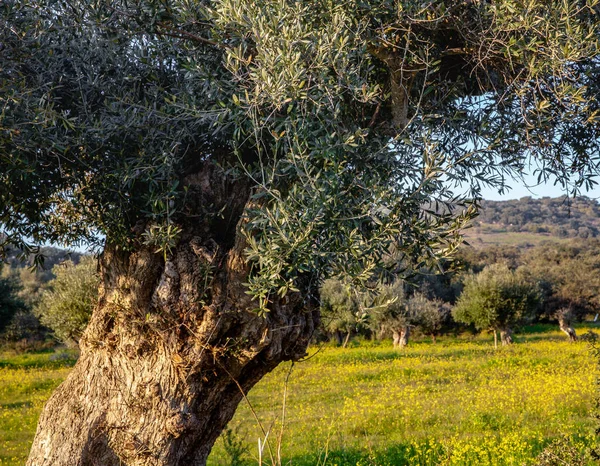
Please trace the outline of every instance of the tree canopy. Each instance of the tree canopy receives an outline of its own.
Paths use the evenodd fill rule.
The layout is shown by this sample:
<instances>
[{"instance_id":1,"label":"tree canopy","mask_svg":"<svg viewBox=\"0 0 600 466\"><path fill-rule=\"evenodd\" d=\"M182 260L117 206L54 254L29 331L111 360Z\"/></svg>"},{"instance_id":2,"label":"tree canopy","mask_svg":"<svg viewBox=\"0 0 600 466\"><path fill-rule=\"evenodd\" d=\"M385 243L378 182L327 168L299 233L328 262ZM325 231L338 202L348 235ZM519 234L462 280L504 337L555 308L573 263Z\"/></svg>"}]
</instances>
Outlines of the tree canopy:
<instances>
[{"instance_id":1,"label":"tree canopy","mask_svg":"<svg viewBox=\"0 0 600 466\"><path fill-rule=\"evenodd\" d=\"M465 281L465 287L452 312L456 321L468 324L474 324L477 329L488 329L496 331L509 331L517 325L524 323L529 319L533 319L536 310L540 300L540 292L536 283L529 280L522 274L509 269L505 264L498 263L490 265L477 275L468 277Z\"/></svg>"},{"instance_id":2,"label":"tree canopy","mask_svg":"<svg viewBox=\"0 0 600 466\"><path fill-rule=\"evenodd\" d=\"M10 0L0 3L0 226L4 244L30 251L46 241L70 244L102 242L100 299L82 339L79 362L43 410L29 463L58 465L101 460L105 464L205 464L209 450L247 390L282 361L302 359L319 319L315 304L322 279L342 277L352 286L390 280L410 268L421 269L451 254L460 242L460 229L475 213L482 184L502 189L505 178L534 164L541 179L553 175L569 190L592 184L598 169L598 0L407 1L169 0Z\"/></svg>"},{"instance_id":3,"label":"tree canopy","mask_svg":"<svg viewBox=\"0 0 600 466\"><path fill-rule=\"evenodd\" d=\"M253 199L244 209L248 259L254 266L247 288L266 311L270 294L295 289L299 276L348 276L358 282L371 279L375 273L438 259L453 251L459 240L458 230L474 214L470 203L483 184L502 188L505 178L535 161L540 178L552 175L573 191L590 184L598 169L597 98L598 2L545 0L469 1L333 1L288 2L284 0L197 2L148 0L96 2L10 0L0 5L0 222L6 242L26 249L47 240L71 244L105 240L127 250L146 244L167 255L192 215L200 215L218 231L234 219L224 204L201 198L188 181L200 166L210 164L227 179L249 184ZM390 249L399 251L396 263L387 262Z\"/></svg>"}]
</instances>

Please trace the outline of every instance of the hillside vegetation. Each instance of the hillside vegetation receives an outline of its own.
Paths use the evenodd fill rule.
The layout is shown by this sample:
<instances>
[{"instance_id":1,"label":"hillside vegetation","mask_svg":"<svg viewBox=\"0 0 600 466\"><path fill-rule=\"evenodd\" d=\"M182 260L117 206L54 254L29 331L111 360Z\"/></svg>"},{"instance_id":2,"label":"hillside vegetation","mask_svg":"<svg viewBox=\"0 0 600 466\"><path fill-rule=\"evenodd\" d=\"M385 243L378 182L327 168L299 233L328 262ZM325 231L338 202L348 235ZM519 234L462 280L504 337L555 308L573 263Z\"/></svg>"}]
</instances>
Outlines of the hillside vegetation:
<instances>
[{"instance_id":1,"label":"hillside vegetation","mask_svg":"<svg viewBox=\"0 0 600 466\"><path fill-rule=\"evenodd\" d=\"M600 206L596 200L585 197L571 198L564 197L534 199L530 197L524 197L518 200L498 201L483 201L481 213L473 224L473 228L467 231L467 237L471 239L475 246L483 244L538 244L545 240L559 241L569 238L596 238L600 233Z\"/></svg>"}]
</instances>

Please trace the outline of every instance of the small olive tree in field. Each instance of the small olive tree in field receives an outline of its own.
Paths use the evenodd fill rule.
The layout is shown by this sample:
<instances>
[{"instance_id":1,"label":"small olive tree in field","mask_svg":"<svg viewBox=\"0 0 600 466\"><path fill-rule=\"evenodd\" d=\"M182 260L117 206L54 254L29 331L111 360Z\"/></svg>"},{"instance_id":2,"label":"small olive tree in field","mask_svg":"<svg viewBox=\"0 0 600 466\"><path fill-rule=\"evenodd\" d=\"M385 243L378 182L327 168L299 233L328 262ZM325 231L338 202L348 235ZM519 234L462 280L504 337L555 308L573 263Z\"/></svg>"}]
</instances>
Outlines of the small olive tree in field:
<instances>
[{"instance_id":1,"label":"small olive tree in field","mask_svg":"<svg viewBox=\"0 0 600 466\"><path fill-rule=\"evenodd\" d=\"M532 276L539 278L542 287L543 305L540 316L558 321L559 327L568 337L570 341L577 341L577 335L575 329L572 325L572 321L582 320L587 314L596 314L600 308L600 243L596 240L588 240L584 242L578 240L559 245L554 244L541 246L525 255L523 262Z\"/></svg>"},{"instance_id":2,"label":"small olive tree in field","mask_svg":"<svg viewBox=\"0 0 600 466\"><path fill-rule=\"evenodd\" d=\"M439 299L428 299L423 293L417 293L408 301L408 305L415 317L415 326L420 333L424 335L429 336L436 342L436 338L442 331L443 326L450 321L451 306Z\"/></svg>"},{"instance_id":3,"label":"small olive tree in field","mask_svg":"<svg viewBox=\"0 0 600 466\"><path fill-rule=\"evenodd\" d=\"M494 264L484 268L481 273L468 277L465 281L464 290L453 310L453 316L456 321L468 324L474 324L477 329L488 329L494 331L495 341L497 347L496 332L500 331L502 345L512 344L512 329L534 313L539 303L539 290L537 285L526 279L520 274L510 269L504 264Z\"/></svg>"},{"instance_id":4,"label":"small olive tree in field","mask_svg":"<svg viewBox=\"0 0 600 466\"><path fill-rule=\"evenodd\" d=\"M361 304L362 294L358 293L353 293L350 287L341 280L334 279L330 279L325 281L320 290L321 304L320 308L323 328L330 335L336 338L338 345L346 347L353 332L365 322L366 314L362 308Z\"/></svg>"},{"instance_id":5,"label":"small olive tree in field","mask_svg":"<svg viewBox=\"0 0 600 466\"><path fill-rule=\"evenodd\" d=\"M53 273L57 276L48 285L35 309L35 314L39 317L42 324L52 329L56 337L63 342L70 345L76 345L88 323L94 307L97 302L100 279L96 271L96 262L92 257L82 259L77 265L70 261L63 264L54 266Z\"/></svg>"},{"instance_id":6,"label":"small olive tree in field","mask_svg":"<svg viewBox=\"0 0 600 466\"><path fill-rule=\"evenodd\" d=\"M435 337L441 329L446 309L440 300L430 300L423 294L417 293L409 297L406 291L404 282L398 280L394 283L380 286L372 309L370 322L372 330L381 336L388 335L392 336L394 348L403 348L408 345L412 329L419 329L421 333Z\"/></svg>"},{"instance_id":7,"label":"small olive tree in field","mask_svg":"<svg viewBox=\"0 0 600 466\"><path fill-rule=\"evenodd\" d=\"M385 284L380 286L374 304L371 322L372 329L382 337L391 334L393 341L394 348L403 348L408 344L410 333L410 328L416 318L411 313L411 309L408 305L408 299L404 288L405 286L402 281L397 281L391 284Z\"/></svg>"}]
</instances>

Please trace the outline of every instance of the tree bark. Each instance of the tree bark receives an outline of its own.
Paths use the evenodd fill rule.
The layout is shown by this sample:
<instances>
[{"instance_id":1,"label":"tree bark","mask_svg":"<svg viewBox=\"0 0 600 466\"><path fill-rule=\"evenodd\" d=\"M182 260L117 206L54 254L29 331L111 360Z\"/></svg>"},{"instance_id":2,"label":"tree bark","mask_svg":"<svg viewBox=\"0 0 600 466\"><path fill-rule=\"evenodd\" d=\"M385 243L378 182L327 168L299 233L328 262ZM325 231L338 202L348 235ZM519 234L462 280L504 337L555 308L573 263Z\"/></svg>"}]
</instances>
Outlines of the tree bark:
<instances>
[{"instance_id":1,"label":"tree bark","mask_svg":"<svg viewBox=\"0 0 600 466\"><path fill-rule=\"evenodd\" d=\"M337 330L334 332L334 336L336 341L337 346L342 346L343 342L343 335L341 331Z\"/></svg>"},{"instance_id":2,"label":"tree bark","mask_svg":"<svg viewBox=\"0 0 600 466\"><path fill-rule=\"evenodd\" d=\"M393 346L395 349L399 347L400 339L400 332L395 330L393 330L392 333Z\"/></svg>"},{"instance_id":3,"label":"tree bark","mask_svg":"<svg viewBox=\"0 0 600 466\"><path fill-rule=\"evenodd\" d=\"M507 328L506 329L502 329L500 332L501 342L504 347L513 343L512 333L511 329Z\"/></svg>"},{"instance_id":4,"label":"tree bark","mask_svg":"<svg viewBox=\"0 0 600 466\"><path fill-rule=\"evenodd\" d=\"M575 329L571 325L571 312L568 310L564 310L558 312L557 316L559 324L560 329L569 337L569 341L573 342L577 341L577 337Z\"/></svg>"},{"instance_id":5,"label":"tree bark","mask_svg":"<svg viewBox=\"0 0 600 466\"><path fill-rule=\"evenodd\" d=\"M394 348L401 349L407 346L409 342L410 330L410 326L406 326L392 331L393 343Z\"/></svg>"},{"instance_id":6,"label":"tree bark","mask_svg":"<svg viewBox=\"0 0 600 466\"><path fill-rule=\"evenodd\" d=\"M410 327L406 326L401 329L399 345L400 348L403 348L407 346L409 342L410 331Z\"/></svg>"},{"instance_id":7,"label":"tree bark","mask_svg":"<svg viewBox=\"0 0 600 466\"><path fill-rule=\"evenodd\" d=\"M134 252L124 252L114 245L107 246L100 260L102 280L99 303L81 340L81 356L73 370L48 401L41 416L28 462L30 466L204 465L214 443L233 415L244 394L282 361L302 358L319 318L316 306L299 293L273 299L266 317L260 317L251 310L256 306L244 292L249 268L243 257L245 242L238 229L249 193L246 186L223 179L216 169L210 167L185 181L189 188L188 196L197 200L183 226L179 242L167 259L147 248L140 247ZM198 215L208 205L227 209L225 218Z\"/></svg>"},{"instance_id":8,"label":"tree bark","mask_svg":"<svg viewBox=\"0 0 600 466\"><path fill-rule=\"evenodd\" d=\"M351 337L351 331L350 329L347 333L342 346L343 348L347 348L347 346Z\"/></svg>"}]
</instances>

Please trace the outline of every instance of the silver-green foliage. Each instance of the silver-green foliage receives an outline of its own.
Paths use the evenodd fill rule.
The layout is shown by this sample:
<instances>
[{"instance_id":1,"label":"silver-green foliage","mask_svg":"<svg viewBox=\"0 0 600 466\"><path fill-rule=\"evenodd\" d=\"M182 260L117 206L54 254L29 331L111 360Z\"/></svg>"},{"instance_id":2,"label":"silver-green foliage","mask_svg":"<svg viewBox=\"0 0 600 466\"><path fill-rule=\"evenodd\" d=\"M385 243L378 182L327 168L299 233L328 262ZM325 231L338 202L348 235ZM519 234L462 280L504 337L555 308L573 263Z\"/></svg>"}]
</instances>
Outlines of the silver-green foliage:
<instances>
[{"instance_id":1,"label":"silver-green foliage","mask_svg":"<svg viewBox=\"0 0 600 466\"><path fill-rule=\"evenodd\" d=\"M142 241L166 255L180 238L189 200L183 179L204 164L218 165L229 180L243 176L251 183L253 196L246 209L247 257L254 267L247 286L261 311L267 311L271 297L299 287L299 282L343 275L362 285L393 266L384 260L391 248L401 252L400 263L420 266L451 254L460 240L459 230L475 214L470 202L485 184L502 188L508 175L519 174L532 158L538 163L540 179L555 174L561 183L576 190L591 183L598 170L598 0L412 1L383 0L351 1L226 0L199 2L176 0L113 0L98 2L11 0L0 4L0 225L7 235L4 242L27 248L28 242L96 240L99 233L124 248L137 248ZM220 218L224 214L207 204L202 218Z\"/></svg>"},{"instance_id":2,"label":"silver-green foliage","mask_svg":"<svg viewBox=\"0 0 600 466\"><path fill-rule=\"evenodd\" d=\"M414 316L412 323L422 334L435 336L441 331L443 323L450 314L449 305L438 299L429 299L424 295L420 293L416 293L408 300L408 306Z\"/></svg>"},{"instance_id":3,"label":"silver-green foliage","mask_svg":"<svg viewBox=\"0 0 600 466\"><path fill-rule=\"evenodd\" d=\"M324 329L329 333L341 332L348 334L357 329L364 324L367 316L363 302L365 298L365 294L355 292L352 287L340 280L334 279L327 279L320 289L321 311L321 317Z\"/></svg>"},{"instance_id":4,"label":"silver-green foliage","mask_svg":"<svg viewBox=\"0 0 600 466\"><path fill-rule=\"evenodd\" d=\"M42 324L52 329L56 337L63 342L69 344L77 344L88 322L97 299L100 281L96 269L96 260L91 257L85 257L76 265L71 261L54 266L53 271L56 278L49 283L34 311L39 318Z\"/></svg>"},{"instance_id":5,"label":"silver-green foliage","mask_svg":"<svg viewBox=\"0 0 600 466\"><path fill-rule=\"evenodd\" d=\"M14 277L10 276L0 276L0 332L2 332L9 324L14 315L27 309L25 304L18 294L21 288L17 280ZM0 271L3 269L2 264L0 264Z\"/></svg>"},{"instance_id":6,"label":"silver-green foliage","mask_svg":"<svg viewBox=\"0 0 600 466\"><path fill-rule=\"evenodd\" d=\"M464 289L452 311L454 319L458 322L469 324L474 324L477 329L503 330L509 329L518 324L522 323L533 316L540 300L540 291L536 283L529 280L521 272L510 270L506 264L498 263L486 267L478 274L467 277L464 284Z\"/></svg>"},{"instance_id":7,"label":"silver-green foliage","mask_svg":"<svg viewBox=\"0 0 600 466\"><path fill-rule=\"evenodd\" d=\"M444 315L443 303L438 300L430 300L421 293L414 293L411 297L407 292L407 285L400 279L392 283L379 285L373 293L372 307L370 325L373 331L378 332L382 335L408 327L416 328L427 334L435 334L441 329L441 325Z\"/></svg>"}]
</instances>

